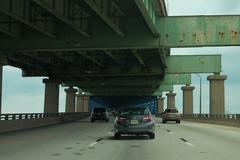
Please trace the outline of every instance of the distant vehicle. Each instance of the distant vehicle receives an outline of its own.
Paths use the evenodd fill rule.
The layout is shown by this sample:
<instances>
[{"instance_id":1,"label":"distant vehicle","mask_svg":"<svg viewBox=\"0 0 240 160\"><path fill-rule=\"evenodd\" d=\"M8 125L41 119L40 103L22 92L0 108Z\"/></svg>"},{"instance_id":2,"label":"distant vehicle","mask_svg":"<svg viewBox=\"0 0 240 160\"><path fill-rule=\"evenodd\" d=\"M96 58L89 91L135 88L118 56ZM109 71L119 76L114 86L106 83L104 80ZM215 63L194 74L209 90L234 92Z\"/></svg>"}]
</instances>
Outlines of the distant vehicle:
<instances>
[{"instance_id":1,"label":"distant vehicle","mask_svg":"<svg viewBox=\"0 0 240 160\"><path fill-rule=\"evenodd\" d=\"M177 109L178 108L168 108L163 112L162 117L162 123L166 123L168 121L176 121L176 123L180 123L180 114Z\"/></svg>"},{"instance_id":2,"label":"distant vehicle","mask_svg":"<svg viewBox=\"0 0 240 160\"><path fill-rule=\"evenodd\" d=\"M107 108L95 108L92 110L91 117L91 122L94 122L96 120L103 120L107 122L109 121L109 115L106 109Z\"/></svg>"},{"instance_id":3,"label":"distant vehicle","mask_svg":"<svg viewBox=\"0 0 240 160\"><path fill-rule=\"evenodd\" d=\"M122 134L141 135L149 135L150 138L153 139L155 138L155 123L153 118L148 108L146 107L124 107L119 110L119 115L116 117L114 127L114 136L117 140Z\"/></svg>"}]
</instances>

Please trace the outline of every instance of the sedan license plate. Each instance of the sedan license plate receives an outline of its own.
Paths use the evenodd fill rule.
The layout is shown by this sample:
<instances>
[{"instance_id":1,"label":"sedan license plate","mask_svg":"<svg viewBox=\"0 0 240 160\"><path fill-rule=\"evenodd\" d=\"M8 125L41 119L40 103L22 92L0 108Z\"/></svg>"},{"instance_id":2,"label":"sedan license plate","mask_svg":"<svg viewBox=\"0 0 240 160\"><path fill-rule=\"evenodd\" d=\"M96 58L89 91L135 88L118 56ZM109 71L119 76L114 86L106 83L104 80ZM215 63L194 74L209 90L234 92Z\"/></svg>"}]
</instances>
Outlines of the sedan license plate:
<instances>
[{"instance_id":1,"label":"sedan license plate","mask_svg":"<svg viewBox=\"0 0 240 160\"><path fill-rule=\"evenodd\" d=\"M138 120L131 120L130 123L131 125L135 125L139 124Z\"/></svg>"}]
</instances>

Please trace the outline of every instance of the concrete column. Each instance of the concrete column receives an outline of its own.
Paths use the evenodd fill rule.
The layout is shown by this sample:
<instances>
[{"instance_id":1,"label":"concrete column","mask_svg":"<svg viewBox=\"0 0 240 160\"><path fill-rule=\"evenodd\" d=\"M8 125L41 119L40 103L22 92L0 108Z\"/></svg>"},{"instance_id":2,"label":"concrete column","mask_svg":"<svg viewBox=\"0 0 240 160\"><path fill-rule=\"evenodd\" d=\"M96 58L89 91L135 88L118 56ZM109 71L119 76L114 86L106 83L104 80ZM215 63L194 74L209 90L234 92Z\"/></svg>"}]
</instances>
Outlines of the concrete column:
<instances>
[{"instance_id":1,"label":"concrete column","mask_svg":"<svg viewBox=\"0 0 240 160\"><path fill-rule=\"evenodd\" d=\"M88 110L89 106L89 97L85 96L83 98L83 112L89 112L89 108Z\"/></svg>"},{"instance_id":2,"label":"concrete column","mask_svg":"<svg viewBox=\"0 0 240 160\"><path fill-rule=\"evenodd\" d=\"M59 82L54 81L50 79L43 79L43 83L45 83L45 89L44 106L44 113L58 113L59 107Z\"/></svg>"},{"instance_id":3,"label":"concrete column","mask_svg":"<svg viewBox=\"0 0 240 160\"><path fill-rule=\"evenodd\" d=\"M69 87L71 88L65 89L66 95L66 101L65 112L68 113L75 112L75 101L77 89L74 89L73 87Z\"/></svg>"},{"instance_id":4,"label":"concrete column","mask_svg":"<svg viewBox=\"0 0 240 160\"><path fill-rule=\"evenodd\" d=\"M0 65L0 115L2 112L2 78L3 78L2 74L3 70L3 67L4 66Z\"/></svg>"},{"instance_id":5,"label":"concrete column","mask_svg":"<svg viewBox=\"0 0 240 160\"><path fill-rule=\"evenodd\" d=\"M171 108L175 107L175 99L176 93L173 93L171 90L170 92L166 94L167 98L167 108Z\"/></svg>"},{"instance_id":6,"label":"concrete column","mask_svg":"<svg viewBox=\"0 0 240 160\"><path fill-rule=\"evenodd\" d=\"M158 114L161 114L164 110L164 99L166 98L162 97L159 97L158 100Z\"/></svg>"},{"instance_id":7,"label":"concrete column","mask_svg":"<svg viewBox=\"0 0 240 160\"><path fill-rule=\"evenodd\" d=\"M225 112L225 105L224 82L227 78L227 76L225 75L214 74L207 77L207 81L208 79L210 82L210 101L210 109L209 113L220 114L224 114Z\"/></svg>"},{"instance_id":8,"label":"concrete column","mask_svg":"<svg viewBox=\"0 0 240 160\"><path fill-rule=\"evenodd\" d=\"M192 86L189 85L191 84L185 84L187 85L180 88L183 90L183 114L193 114L193 90L196 88Z\"/></svg>"},{"instance_id":9,"label":"concrete column","mask_svg":"<svg viewBox=\"0 0 240 160\"><path fill-rule=\"evenodd\" d=\"M84 96L80 93L81 94L77 94L77 99L76 108L76 112L82 112L85 110L83 109L84 103Z\"/></svg>"}]
</instances>

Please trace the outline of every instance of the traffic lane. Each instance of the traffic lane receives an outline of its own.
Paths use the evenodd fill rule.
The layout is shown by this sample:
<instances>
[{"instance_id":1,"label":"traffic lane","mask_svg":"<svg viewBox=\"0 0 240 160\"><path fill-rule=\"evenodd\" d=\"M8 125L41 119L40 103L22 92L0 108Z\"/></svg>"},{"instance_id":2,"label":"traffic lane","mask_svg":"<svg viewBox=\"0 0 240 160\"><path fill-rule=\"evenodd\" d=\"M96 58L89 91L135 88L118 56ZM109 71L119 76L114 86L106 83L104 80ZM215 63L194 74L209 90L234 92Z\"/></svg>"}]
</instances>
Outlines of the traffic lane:
<instances>
[{"instance_id":1,"label":"traffic lane","mask_svg":"<svg viewBox=\"0 0 240 160\"><path fill-rule=\"evenodd\" d=\"M23 131L5 134L0 135L0 151L1 159L7 160L18 159L30 160L41 159L55 159L56 157L59 159L65 159L69 157L76 157L81 156L82 152L92 147L90 145L97 141L100 137L104 137L113 127L113 123L98 122L94 123L90 123L89 119L85 120L79 121L60 125L41 128Z\"/></svg>"},{"instance_id":2,"label":"traffic lane","mask_svg":"<svg viewBox=\"0 0 240 160\"><path fill-rule=\"evenodd\" d=\"M30 160L43 160L47 159L51 160L60 159L84 159L88 160L101 159L109 160L111 159L118 160L139 159L139 160L148 158L149 160L158 158L173 159L186 159L185 156L187 153L193 156L195 155L191 148L166 132L157 125L156 130L156 139L152 140L147 136L142 136L138 137L132 136L125 136L118 140L113 139L113 122L109 123L90 123L89 120L85 120L72 123L26 131L13 133L0 136L1 142L4 142L4 145L0 145L0 154L2 159L7 160L19 159ZM10 143L6 142L10 141Z\"/></svg>"},{"instance_id":3,"label":"traffic lane","mask_svg":"<svg viewBox=\"0 0 240 160\"><path fill-rule=\"evenodd\" d=\"M162 124L162 128L167 132L171 132L171 135L176 136L180 138L182 138L187 141L187 144L189 144L193 146L200 155L198 155L204 159L218 159L222 160L222 159L226 160L231 159L238 159L240 155L239 151L240 139L240 128L235 127L231 127L216 125L202 123L184 122L180 125L174 123Z\"/></svg>"},{"instance_id":4,"label":"traffic lane","mask_svg":"<svg viewBox=\"0 0 240 160\"><path fill-rule=\"evenodd\" d=\"M150 160L162 159L171 160L177 160L181 159L188 160L201 160L200 154L194 147L188 145L184 142L177 137L179 136L174 136L170 133L165 131L161 124L156 124L156 137L154 140L149 138L148 136L132 136L126 135L117 140L113 138L113 134L107 136L102 139L101 143L95 145L95 147L91 150L86 151L82 156L83 159L96 160L100 158L107 160L130 160L134 159L143 160L147 159Z\"/></svg>"},{"instance_id":5,"label":"traffic lane","mask_svg":"<svg viewBox=\"0 0 240 160\"><path fill-rule=\"evenodd\" d=\"M212 152L213 148L207 149L201 142L203 138L197 129L194 132L194 128L198 128L199 124L195 123L169 124L159 124L160 120L156 119L156 139L152 140L147 137L149 136L141 136L137 137L133 136L125 136L118 140L113 139L113 123L90 123L89 120L81 121L55 126L33 130L13 133L8 135L0 136L0 142L5 142L5 145L0 145L0 154L2 159L10 160L15 159L33 160L38 159L73 159L84 159L88 160L101 159L109 160L114 159L114 160L143 159L153 160L158 159L177 160L182 159L186 160L191 159L191 160L206 159L216 159L216 155L219 153ZM222 156L223 157L218 156L217 159L222 159L226 157L226 155ZM235 158L236 153L231 157L227 157L228 159ZM209 130L209 128L203 127L202 130ZM24 140L19 145L19 139ZM12 140L10 144L6 142Z\"/></svg>"}]
</instances>

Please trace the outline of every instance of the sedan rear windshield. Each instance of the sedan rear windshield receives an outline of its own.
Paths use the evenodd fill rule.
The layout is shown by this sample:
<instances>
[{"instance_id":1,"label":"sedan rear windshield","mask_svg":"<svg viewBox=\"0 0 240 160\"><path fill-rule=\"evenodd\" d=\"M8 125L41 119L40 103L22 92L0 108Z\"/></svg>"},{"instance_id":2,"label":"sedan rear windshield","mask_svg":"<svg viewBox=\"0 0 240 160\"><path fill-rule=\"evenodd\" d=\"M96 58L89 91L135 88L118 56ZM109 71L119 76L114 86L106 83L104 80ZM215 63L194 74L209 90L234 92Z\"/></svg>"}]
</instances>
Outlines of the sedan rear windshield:
<instances>
[{"instance_id":1,"label":"sedan rear windshield","mask_svg":"<svg viewBox=\"0 0 240 160\"><path fill-rule=\"evenodd\" d=\"M148 109L146 108L124 108L120 110L120 115L149 115L150 113Z\"/></svg>"},{"instance_id":2,"label":"sedan rear windshield","mask_svg":"<svg viewBox=\"0 0 240 160\"><path fill-rule=\"evenodd\" d=\"M176 109L168 109L164 112L169 113L178 113L178 110Z\"/></svg>"},{"instance_id":3,"label":"sedan rear windshield","mask_svg":"<svg viewBox=\"0 0 240 160\"><path fill-rule=\"evenodd\" d=\"M104 108L94 108L93 112L99 113L104 112L106 112L106 109Z\"/></svg>"}]
</instances>

